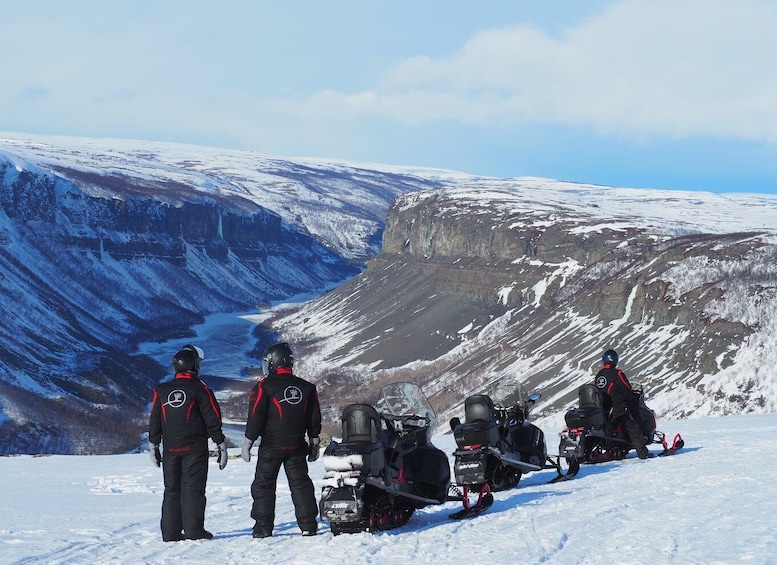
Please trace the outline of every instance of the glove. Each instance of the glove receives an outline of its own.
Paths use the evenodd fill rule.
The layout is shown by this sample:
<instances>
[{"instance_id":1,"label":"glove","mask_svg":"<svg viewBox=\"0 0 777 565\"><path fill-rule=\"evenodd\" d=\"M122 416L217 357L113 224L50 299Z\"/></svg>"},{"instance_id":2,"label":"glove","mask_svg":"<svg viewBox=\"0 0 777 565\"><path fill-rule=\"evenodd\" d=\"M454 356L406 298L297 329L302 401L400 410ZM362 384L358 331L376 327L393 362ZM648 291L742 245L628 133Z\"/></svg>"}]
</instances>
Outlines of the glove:
<instances>
[{"instance_id":1,"label":"glove","mask_svg":"<svg viewBox=\"0 0 777 565\"><path fill-rule=\"evenodd\" d=\"M226 467L228 460L228 455L226 442L223 442L217 445L219 450L218 459L219 469L222 470Z\"/></svg>"},{"instance_id":2,"label":"glove","mask_svg":"<svg viewBox=\"0 0 777 565\"><path fill-rule=\"evenodd\" d=\"M314 462L318 459L320 451L320 438L316 437L317 438L312 438L309 448L309 452L307 460L310 462Z\"/></svg>"},{"instance_id":3,"label":"glove","mask_svg":"<svg viewBox=\"0 0 777 565\"><path fill-rule=\"evenodd\" d=\"M162 457L160 451L159 444L151 444L149 447L149 453L153 464L157 467L161 467Z\"/></svg>"},{"instance_id":4,"label":"glove","mask_svg":"<svg viewBox=\"0 0 777 565\"><path fill-rule=\"evenodd\" d=\"M251 456L250 450L253 445L253 441L246 437L243 442L241 450L241 458L246 462L250 462Z\"/></svg>"}]
</instances>

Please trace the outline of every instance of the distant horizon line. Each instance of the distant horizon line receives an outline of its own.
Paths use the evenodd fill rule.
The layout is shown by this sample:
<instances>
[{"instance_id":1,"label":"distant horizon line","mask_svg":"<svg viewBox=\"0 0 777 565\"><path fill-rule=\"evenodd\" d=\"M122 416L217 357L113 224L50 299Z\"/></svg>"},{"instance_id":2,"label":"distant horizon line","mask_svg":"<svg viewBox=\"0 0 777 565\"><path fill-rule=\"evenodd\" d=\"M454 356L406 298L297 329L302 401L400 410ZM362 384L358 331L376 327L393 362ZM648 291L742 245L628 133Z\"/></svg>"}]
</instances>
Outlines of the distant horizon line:
<instances>
[{"instance_id":1,"label":"distant horizon line","mask_svg":"<svg viewBox=\"0 0 777 565\"><path fill-rule=\"evenodd\" d=\"M239 153L252 153L271 160L286 160L345 165L358 168L378 167L390 170L400 170L406 173L413 171L422 172L437 172L477 179L485 179L509 181L531 180L535 179L602 188L632 190L660 191L711 194L722 196L728 195L770 197L777 198L777 186L770 191L764 190L721 190L667 187L643 185L619 185L600 182L530 174L511 176L502 176L473 173L463 170L439 166L423 165L394 164L381 161L356 159L343 157L304 155L289 155L269 152L257 149L241 147L215 145L208 143L189 141L149 139L134 137L97 136L51 133L36 133L1 130L0 136L12 136L7 139L0 138L0 145L4 142L12 142L21 138L51 138L88 141L106 140L118 142L165 145L185 147L191 147Z\"/></svg>"}]
</instances>

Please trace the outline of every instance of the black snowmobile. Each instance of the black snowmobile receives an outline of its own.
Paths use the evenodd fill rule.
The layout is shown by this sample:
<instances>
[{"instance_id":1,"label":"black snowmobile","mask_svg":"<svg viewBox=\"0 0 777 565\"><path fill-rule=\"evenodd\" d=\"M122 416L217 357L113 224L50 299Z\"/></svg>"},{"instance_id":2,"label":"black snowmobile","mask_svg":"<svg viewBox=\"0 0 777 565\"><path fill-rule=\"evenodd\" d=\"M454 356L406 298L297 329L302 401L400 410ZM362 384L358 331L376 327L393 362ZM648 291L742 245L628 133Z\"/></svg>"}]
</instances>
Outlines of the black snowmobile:
<instances>
[{"instance_id":1,"label":"black snowmobile","mask_svg":"<svg viewBox=\"0 0 777 565\"><path fill-rule=\"evenodd\" d=\"M455 487L460 488L464 509L451 515L454 519L466 518L479 513L489 507L494 502L491 492L505 490L515 487L524 473L553 468L558 473L550 482L571 479L578 473L579 465L574 457L570 457L567 473L562 473L559 456L555 461L547 455L543 431L528 420L530 410L541 395L536 393L529 396L520 384L514 383L508 401L504 404L495 404L491 396L483 394L474 395L465 399L465 423L455 416L450 422L457 446L454 456ZM477 500L473 505L469 499L470 493L477 493Z\"/></svg>"},{"instance_id":2,"label":"black snowmobile","mask_svg":"<svg viewBox=\"0 0 777 565\"><path fill-rule=\"evenodd\" d=\"M436 416L431 406L419 387L412 383L392 383L382 388L375 406L367 404L352 404L345 407L342 414L342 442L332 442L326 449L322 458L325 468L320 505L320 517L329 523L333 534L386 530L405 525L416 509L461 499L449 496L450 480L450 466L446 454L431 443L430 438L436 423Z\"/></svg>"},{"instance_id":3,"label":"black snowmobile","mask_svg":"<svg viewBox=\"0 0 777 565\"><path fill-rule=\"evenodd\" d=\"M610 409L607 399L594 384L587 384L580 387L578 391L579 406L566 412L565 417L566 428L562 429L558 456L568 459L574 458L585 463L594 463L624 459L633 447L631 442L619 424L614 425L610 419ZM661 444L664 450L657 455L663 456L671 455L683 447L684 442L680 434L676 435L671 446L669 447L665 434L657 430L656 420L654 411L646 406L642 387L634 386L639 415L638 422L643 432L646 445Z\"/></svg>"}]
</instances>

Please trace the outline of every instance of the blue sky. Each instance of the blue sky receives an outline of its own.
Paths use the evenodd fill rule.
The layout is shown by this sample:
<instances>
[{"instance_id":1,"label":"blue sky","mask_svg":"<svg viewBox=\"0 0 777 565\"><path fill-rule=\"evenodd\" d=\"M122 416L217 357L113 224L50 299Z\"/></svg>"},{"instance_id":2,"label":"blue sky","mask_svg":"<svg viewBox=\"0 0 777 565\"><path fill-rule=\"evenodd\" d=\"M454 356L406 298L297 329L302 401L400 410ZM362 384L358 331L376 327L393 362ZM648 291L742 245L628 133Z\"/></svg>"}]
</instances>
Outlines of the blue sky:
<instances>
[{"instance_id":1,"label":"blue sky","mask_svg":"<svg viewBox=\"0 0 777 565\"><path fill-rule=\"evenodd\" d=\"M0 0L0 52L3 78L0 82L0 131L182 142L228 148L244 148L287 157L320 157L388 164L437 167L499 177L533 176L624 187L777 193L777 3L772 0L510 0L477 2L458 0L199 1Z\"/></svg>"}]
</instances>

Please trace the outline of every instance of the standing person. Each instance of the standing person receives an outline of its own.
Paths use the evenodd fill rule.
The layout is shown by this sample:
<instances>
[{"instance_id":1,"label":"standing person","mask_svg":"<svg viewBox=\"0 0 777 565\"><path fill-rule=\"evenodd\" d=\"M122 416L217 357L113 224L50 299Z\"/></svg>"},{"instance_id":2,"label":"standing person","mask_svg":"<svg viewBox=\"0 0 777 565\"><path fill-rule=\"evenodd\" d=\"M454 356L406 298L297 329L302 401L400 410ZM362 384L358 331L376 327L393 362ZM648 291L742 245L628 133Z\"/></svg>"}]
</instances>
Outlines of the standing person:
<instances>
[{"instance_id":1,"label":"standing person","mask_svg":"<svg viewBox=\"0 0 777 565\"><path fill-rule=\"evenodd\" d=\"M209 436L219 447L218 461L220 470L225 468L228 456L219 405L213 393L199 378L200 363L205 357L201 348L187 344L173 356L172 364L175 374L173 379L155 387L149 421L149 439L152 462L163 469L164 489L161 522L162 539L166 542L187 539L212 539L213 535L203 527L206 502L205 493L209 460L208 441ZM163 455L160 451L160 441L163 445Z\"/></svg>"},{"instance_id":2,"label":"standing person","mask_svg":"<svg viewBox=\"0 0 777 565\"><path fill-rule=\"evenodd\" d=\"M620 423L637 452L639 459L645 459L653 457L647 448L644 439L644 435L639 424L638 399L623 371L616 368L618 361L618 355L615 350L609 349L602 356L603 367L597 374L595 380L596 387L610 398L612 406L610 419L614 423Z\"/></svg>"},{"instance_id":3,"label":"standing person","mask_svg":"<svg viewBox=\"0 0 777 565\"><path fill-rule=\"evenodd\" d=\"M281 465L283 465L289 484L297 522L303 536L312 536L317 534L317 508L314 486L308 474L307 461L314 461L319 457L321 422L320 406L315 385L292 374L294 358L288 343L277 343L267 348L264 352L262 361L264 378L251 390L245 436L240 456L248 463L251 457L250 449L256 441L259 445L255 475L251 488L253 502L251 516L255 521L253 538L264 538L272 535L275 516L276 484ZM305 440L306 434L310 442L309 446Z\"/></svg>"}]
</instances>

